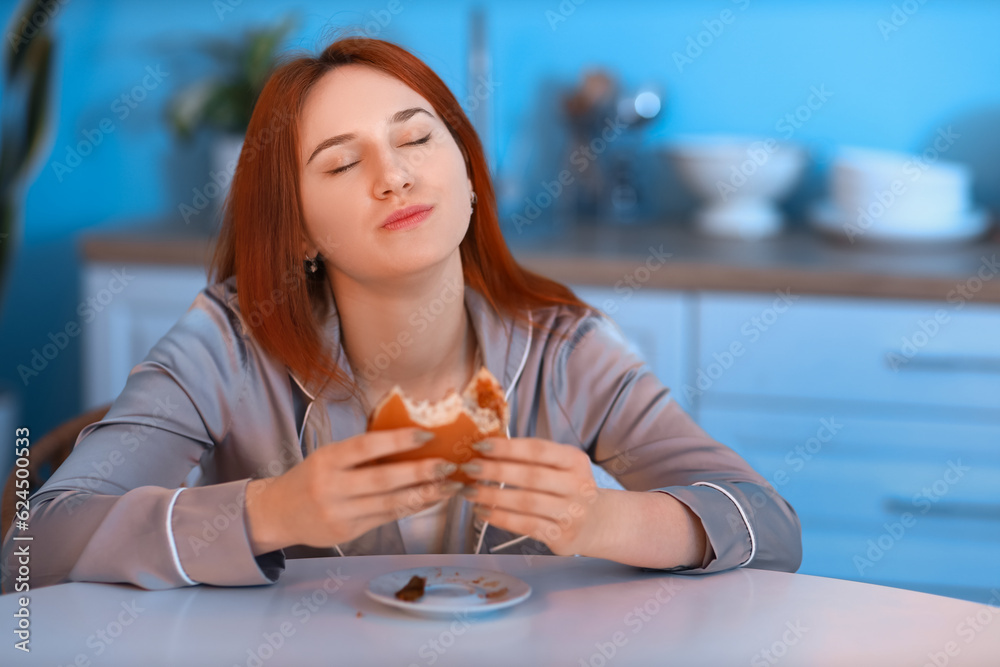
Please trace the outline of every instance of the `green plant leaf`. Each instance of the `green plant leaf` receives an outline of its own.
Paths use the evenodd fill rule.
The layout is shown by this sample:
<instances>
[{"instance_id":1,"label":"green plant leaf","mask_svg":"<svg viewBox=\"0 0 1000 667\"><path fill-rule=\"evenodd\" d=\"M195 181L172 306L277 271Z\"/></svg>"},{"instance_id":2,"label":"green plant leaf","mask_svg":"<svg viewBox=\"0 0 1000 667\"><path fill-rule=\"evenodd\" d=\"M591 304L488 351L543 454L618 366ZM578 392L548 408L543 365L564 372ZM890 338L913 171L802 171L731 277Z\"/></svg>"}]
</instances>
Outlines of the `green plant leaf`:
<instances>
[{"instance_id":1,"label":"green plant leaf","mask_svg":"<svg viewBox=\"0 0 1000 667\"><path fill-rule=\"evenodd\" d=\"M167 117L177 133L184 140L189 140L197 128L202 125L205 119L206 109L216 89L220 84L217 80L209 79L187 87L174 97L167 106Z\"/></svg>"},{"instance_id":2,"label":"green plant leaf","mask_svg":"<svg viewBox=\"0 0 1000 667\"><path fill-rule=\"evenodd\" d=\"M245 68L248 81L257 94L262 88L275 62L276 51L292 28L294 23L291 19L287 19L275 29L252 32L248 45Z\"/></svg>"},{"instance_id":3,"label":"green plant leaf","mask_svg":"<svg viewBox=\"0 0 1000 667\"><path fill-rule=\"evenodd\" d=\"M205 120L210 125L228 132L243 133L248 125L253 102L253 93L244 82L219 85L213 92L205 107Z\"/></svg>"},{"instance_id":4,"label":"green plant leaf","mask_svg":"<svg viewBox=\"0 0 1000 667\"><path fill-rule=\"evenodd\" d=\"M34 160L39 158L51 114L51 77L54 43L50 33L54 15L21 42L22 26L39 12L46 12L42 0L25 3L25 9L11 27L11 31L16 31L17 43L5 60L5 96L0 99L0 214L0 299L2 299L16 230L21 224L21 207L26 186L24 178Z\"/></svg>"},{"instance_id":5,"label":"green plant leaf","mask_svg":"<svg viewBox=\"0 0 1000 667\"><path fill-rule=\"evenodd\" d=\"M44 35L39 39L32 43L33 52L32 56L34 73L28 97L28 106L26 134L27 138L25 155L18 176L24 176L40 150L45 130L49 124L51 87L50 82L51 77L53 44L48 35Z\"/></svg>"},{"instance_id":6,"label":"green plant leaf","mask_svg":"<svg viewBox=\"0 0 1000 667\"><path fill-rule=\"evenodd\" d=\"M297 22L291 17L286 17L278 27L248 30L238 40L206 38L198 48L215 60L220 69L216 77L181 91L170 105L167 117L180 138L189 138L199 127L209 127L227 132L241 134L246 132L256 100L274 66L278 48Z\"/></svg>"},{"instance_id":7,"label":"green plant leaf","mask_svg":"<svg viewBox=\"0 0 1000 667\"><path fill-rule=\"evenodd\" d=\"M43 0L33 0L25 3L24 9L10 25L9 30L16 37L15 42L16 46L10 44L8 36L4 34L5 50L9 47L12 55L8 61L5 73L7 80L14 79L16 72L23 68L27 56L27 50L33 40L45 35L46 28L38 29L29 37L22 34L22 26L31 21L35 13L45 11L42 6Z\"/></svg>"}]
</instances>

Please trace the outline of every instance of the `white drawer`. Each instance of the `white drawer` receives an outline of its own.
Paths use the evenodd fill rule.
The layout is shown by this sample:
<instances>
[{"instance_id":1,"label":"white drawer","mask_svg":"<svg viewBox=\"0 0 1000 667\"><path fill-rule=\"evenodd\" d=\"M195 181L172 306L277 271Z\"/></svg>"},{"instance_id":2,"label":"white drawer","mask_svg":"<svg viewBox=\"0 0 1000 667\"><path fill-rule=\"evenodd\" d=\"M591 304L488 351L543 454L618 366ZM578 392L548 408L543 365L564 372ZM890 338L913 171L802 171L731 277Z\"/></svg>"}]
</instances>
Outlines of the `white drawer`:
<instances>
[{"instance_id":1,"label":"white drawer","mask_svg":"<svg viewBox=\"0 0 1000 667\"><path fill-rule=\"evenodd\" d=\"M902 422L843 414L707 408L701 412L700 425L714 438L734 449L791 504L802 523L804 556L800 572L961 595L1000 587L1000 419L984 422L929 420Z\"/></svg>"},{"instance_id":2,"label":"white drawer","mask_svg":"<svg viewBox=\"0 0 1000 667\"><path fill-rule=\"evenodd\" d=\"M879 531L884 522L892 522L907 514L923 524L925 518L945 522L949 531L972 538L986 533L1000 545L1000 467L977 456L955 456L932 463L892 460L880 456L865 460L850 460L831 456L814 459L798 470L781 457L751 453L745 457L793 506L803 522L818 527L848 527L860 530Z\"/></svg>"},{"instance_id":3,"label":"white drawer","mask_svg":"<svg viewBox=\"0 0 1000 667\"><path fill-rule=\"evenodd\" d=\"M707 402L719 395L851 400L873 403L1000 408L1000 306L965 303L961 310L953 303L845 299L793 294L784 298L775 295L701 294L698 300L699 347L696 366L685 392Z\"/></svg>"},{"instance_id":4,"label":"white drawer","mask_svg":"<svg viewBox=\"0 0 1000 667\"><path fill-rule=\"evenodd\" d=\"M790 502L805 524L873 530L907 511L917 517L949 520L956 529L966 526L973 538L984 522L993 539L1000 543L1000 421L979 423L922 420L904 423L831 413L791 413L707 408L701 412L700 425L714 438L732 448Z\"/></svg>"}]
</instances>

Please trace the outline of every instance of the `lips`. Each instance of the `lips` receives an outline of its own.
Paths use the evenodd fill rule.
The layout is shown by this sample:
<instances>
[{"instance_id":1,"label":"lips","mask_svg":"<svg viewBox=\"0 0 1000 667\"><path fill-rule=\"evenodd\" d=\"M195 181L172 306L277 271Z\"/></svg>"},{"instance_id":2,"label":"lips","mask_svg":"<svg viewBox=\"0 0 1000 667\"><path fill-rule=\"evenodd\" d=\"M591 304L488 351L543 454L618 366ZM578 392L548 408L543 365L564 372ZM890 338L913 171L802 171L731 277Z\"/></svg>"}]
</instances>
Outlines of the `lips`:
<instances>
[{"instance_id":1,"label":"lips","mask_svg":"<svg viewBox=\"0 0 1000 667\"><path fill-rule=\"evenodd\" d=\"M383 223L383 227L418 214L431 210L434 207L430 205L413 205L399 209L388 216Z\"/></svg>"}]
</instances>

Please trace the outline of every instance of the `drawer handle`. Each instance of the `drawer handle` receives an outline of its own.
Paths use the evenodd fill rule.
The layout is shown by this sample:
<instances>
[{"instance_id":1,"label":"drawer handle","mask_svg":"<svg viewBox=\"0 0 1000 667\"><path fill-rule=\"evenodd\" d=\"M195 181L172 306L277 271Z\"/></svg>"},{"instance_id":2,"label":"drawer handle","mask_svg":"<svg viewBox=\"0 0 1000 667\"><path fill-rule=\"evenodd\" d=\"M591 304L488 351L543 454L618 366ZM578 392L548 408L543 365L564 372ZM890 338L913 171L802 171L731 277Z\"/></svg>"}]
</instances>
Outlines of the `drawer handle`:
<instances>
[{"instance_id":1,"label":"drawer handle","mask_svg":"<svg viewBox=\"0 0 1000 667\"><path fill-rule=\"evenodd\" d=\"M889 497L883 500L883 509L890 514L898 515L907 512L916 516L931 516L935 517L1000 521L1000 504L953 501L939 501L931 504L929 509L925 512L921 511L922 507L916 507L911 501L900 498Z\"/></svg>"},{"instance_id":2,"label":"drawer handle","mask_svg":"<svg viewBox=\"0 0 1000 667\"><path fill-rule=\"evenodd\" d=\"M884 356L885 364L894 370L940 371L948 372L1000 373L1000 358L992 357L981 357L957 355L938 355L918 353L909 358L897 351L889 351Z\"/></svg>"}]
</instances>

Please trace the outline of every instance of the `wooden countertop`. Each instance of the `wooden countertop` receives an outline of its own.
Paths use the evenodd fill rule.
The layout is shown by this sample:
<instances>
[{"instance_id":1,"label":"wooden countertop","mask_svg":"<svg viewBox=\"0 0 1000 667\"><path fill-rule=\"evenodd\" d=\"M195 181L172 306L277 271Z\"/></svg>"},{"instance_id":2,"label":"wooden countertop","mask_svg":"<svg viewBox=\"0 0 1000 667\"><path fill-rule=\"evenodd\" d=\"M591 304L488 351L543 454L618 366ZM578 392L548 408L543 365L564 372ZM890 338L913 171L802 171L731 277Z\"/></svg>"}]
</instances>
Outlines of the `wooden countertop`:
<instances>
[{"instance_id":1,"label":"wooden countertop","mask_svg":"<svg viewBox=\"0 0 1000 667\"><path fill-rule=\"evenodd\" d=\"M897 244L862 242L854 244L826 238L806 230L790 231L768 240L749 242L702 237L674 223L611 226L581 224L562 232L541 230L519 235L505 229L510 250L524 267L564 283L641 288L759 292L790 289L792 293L881 298L944 300L965 293L964 301L1000 304L1000 233L982 242L959 244ZM213 244L206 235L180 234L153 226L134 231L91 233L81 238L81 253L86 262L205 266Z\"/></svg>"}]
</instances>

